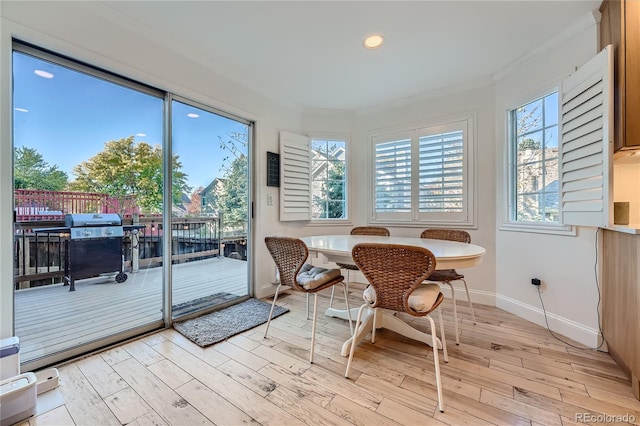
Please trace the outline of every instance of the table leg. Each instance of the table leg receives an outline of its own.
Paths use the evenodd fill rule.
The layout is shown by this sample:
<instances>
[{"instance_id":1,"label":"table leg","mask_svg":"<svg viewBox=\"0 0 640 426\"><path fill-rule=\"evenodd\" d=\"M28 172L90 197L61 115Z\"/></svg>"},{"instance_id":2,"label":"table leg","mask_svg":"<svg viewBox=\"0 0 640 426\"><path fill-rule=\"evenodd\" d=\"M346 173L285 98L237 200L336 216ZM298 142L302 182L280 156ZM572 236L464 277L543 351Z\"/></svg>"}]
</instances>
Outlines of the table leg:
<instances>
[{"instance_id":1,"label":"table leg","mask_svg":"<svg viewBox=\"0 0 640 426\"><path fill-rule=\"evenodd\" d=\"M356 345L361 342L372 329L374 317L372 309L366 308L363 313L363 317L359 326L355 331L353 336L346 341L343 345L341 351L341 355L344 357L349 356L351 345L354 340ZM358 308L355 308L355 314L352 308L352 318L357 318ZM345 314L346 317L346 310L344 310Z\"/></svg>"},{"instance_id":2,"label":"table leg","mask_svg":"<svg viewBox=\"0 0 640 426\"><path fill-rule=\"evenodd\" d=\"M326 316L348 320L348 316L347 311L346 309L342 309L328 308L325 312ZM357 316L359 308L352 308L350 309L351 313L351 317L354 321Z\"/></svg>"},{"instance_id":3,"label":"table leg","mask_svg":"<svg viewBox=\"0 0 640 426\"><path fill-rule=\"evenodd\" d=\"M383 315L379 315L382 319L381 324L377 328L385 328L402 335L424 343L432 347L432 335L427 333L422 332L414 328L405 322L393 315L390 311L386 311ZM436 337L438 349L442 349L442 344L439 338ZM435 330L431 331L435 333Z\"/></svg>"},{"instance_id":4,"label":"table leg","mask_svg":"<svg viewBox=\"0 0 640 426\"><path fill-rule=\"evenodd\" d=\"M395 316L392 311L382 311L377 316L377 324L375 324L375 329L385 328L402 335L424 343L432 348L432 334L421 332ZM346 341L343 345L341 351L341 355L345 357L349 355L352 342L355 340L356 344L360 343L372 329L374 317L372 309L367 309L363 314L363 318L359 327L355 331L354 336ZM442 344L440 339L436 337L438 349L442 349ZM353 318L357 317L357 312L352 311ZM343 314L346 316L346 309Z\"/></svg>"}]
</instances>

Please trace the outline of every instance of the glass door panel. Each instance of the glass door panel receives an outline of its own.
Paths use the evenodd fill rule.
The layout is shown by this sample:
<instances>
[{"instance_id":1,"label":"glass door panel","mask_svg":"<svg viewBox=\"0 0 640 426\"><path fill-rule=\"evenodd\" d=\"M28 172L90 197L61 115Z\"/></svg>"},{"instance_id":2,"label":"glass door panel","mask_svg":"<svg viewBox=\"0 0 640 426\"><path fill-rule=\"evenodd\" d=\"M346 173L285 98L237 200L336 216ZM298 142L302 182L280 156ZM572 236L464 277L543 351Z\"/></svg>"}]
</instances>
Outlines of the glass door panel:
<instances>
[{"instance_id":1,"label":"glass door panel","mask_svg":"<svg viewBox=\"0 0 640 426\"><path fill-rule=\"evenodd\" d=\"M155 261L153 251L156 247L153 221L162 222L162 127L164 94L105 73L25 46L18 46L13 54L14 227L14 278L15 332L19 338L24 372L84 352L162 325L163 278L161 264Z\"/></svg>"},{"instance_id":2,"label":"glass door panel","mask_svg":"<svg viewBox=\"0 0 640 426\"><path fill-rule=\"evenodd\" d=\"M172 117L172 148L173 162L171 227L172 249L172 318L179 318L233 303L249 295L247 241L249 228L249 196L248 147L251 124L215 113L189 103L173 100L171 105Z\"/></svg>"}]
</instances>

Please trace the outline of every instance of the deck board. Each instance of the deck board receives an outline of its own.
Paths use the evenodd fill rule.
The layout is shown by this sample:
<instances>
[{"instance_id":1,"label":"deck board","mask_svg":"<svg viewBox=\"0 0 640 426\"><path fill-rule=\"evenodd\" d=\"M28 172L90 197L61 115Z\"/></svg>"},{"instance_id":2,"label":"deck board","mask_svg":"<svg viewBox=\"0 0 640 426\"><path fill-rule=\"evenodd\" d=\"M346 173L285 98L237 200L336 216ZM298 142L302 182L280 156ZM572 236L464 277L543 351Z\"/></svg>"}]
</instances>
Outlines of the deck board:
<instances>
[{"instance_id":1,"label":"deck board","mask_svg":"<svg viewBox=\"0 0 640 426\"><path fill-rule=\"evenodd\" d=\"M113 276L103 276L75 281L75 292L69 292L69 287L58 284L15 291L15 334L20 338L21 350L21 361L25 362L112 335L162 320L162 267L155 267L128 274L128 279L123 283L116 283ZM173 265L173 306L182 303L223 292L243 296L248 294L247 262L228 258L214 258Z\"/></svg>"}]
</instances>

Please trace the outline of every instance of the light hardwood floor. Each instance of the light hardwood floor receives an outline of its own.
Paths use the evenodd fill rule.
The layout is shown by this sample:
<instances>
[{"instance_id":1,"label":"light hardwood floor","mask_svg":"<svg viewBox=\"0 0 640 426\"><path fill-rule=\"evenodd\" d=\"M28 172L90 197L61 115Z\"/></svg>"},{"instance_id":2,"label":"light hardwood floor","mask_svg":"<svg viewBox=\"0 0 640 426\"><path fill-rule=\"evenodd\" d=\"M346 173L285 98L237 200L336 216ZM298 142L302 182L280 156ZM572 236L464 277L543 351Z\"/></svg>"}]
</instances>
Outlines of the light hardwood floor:
<instances>
[{"instance_id":1,"label":"light hardwood floor","mask_svg":"<svg viewBox=\"0 0 640 426\"><path fill-rule=\"evenodd\" d=\"M640 421L640 402L632 398L630 382L606 353L575 349L555 339L544 329L494 307L475 305L478 325L471 324L467 306L462 303L458 307L462 332L459 347L454 344L452 314L449 299L444 302L445 327L448 337L449 361L446 365L440 357L444 393L445 413L438 412L431 349L425 345L384 330L379 329L375 345L366 340L356 349L350 380L343 377L347 358L340 357L340 346L350 336L347 322L319 315L314 365L308 363L311 323L306 319L304 294L294 292L279 299L278 303L292 310L272 321L268 339L263 339L264 325L204 349L192 343L171 328L58 367L61 378L60 392L66 404L21 423L21 425L197 425L202 424L325 425L570 425L627 419ZM420 329L427 329L426 321L402 316ZM360 304L360 290L352 291L352 306ZM328 296L323 294L319 304L322 313L328 304ZM603 418L603 414L625 416L619 419Z\"/></svg>"}]
</instances>

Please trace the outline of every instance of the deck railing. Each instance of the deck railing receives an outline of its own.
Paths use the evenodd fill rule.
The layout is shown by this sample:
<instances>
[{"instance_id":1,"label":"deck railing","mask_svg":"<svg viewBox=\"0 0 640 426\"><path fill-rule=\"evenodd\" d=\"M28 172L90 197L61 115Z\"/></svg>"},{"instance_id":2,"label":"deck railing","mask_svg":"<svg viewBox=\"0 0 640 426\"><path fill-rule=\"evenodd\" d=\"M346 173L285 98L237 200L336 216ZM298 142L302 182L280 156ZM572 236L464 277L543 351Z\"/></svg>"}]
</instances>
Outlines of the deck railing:
<instances>
[{"instance_id":1,"label":"deck railing","mask_svg":"<svg viewBox=\"0 0 640 426\"><path fill-rule=\"evenodd\" d=\"M62 282L64 278L65 254L64 245L68 240L68 236L58 231L46 231L46 228L64 227L64 220L21 221L14 224L14 281L16 290ZM219 256L226 256L246 259L246 235L224 237L219 217L198 217L174 218L171 228L172 248L172 262L177 263ZM124 270L128 271L160 266L163 260L163 240L166 234L163 228L161 216L139 217L135 216L124 221L125 225L139 224L145 226L137 231L126 232L123 241Z\"/></svg>"},{"instance_id":2,"label":"deck railing","mask_svg":"<svg viewBox=\"0 0 640 426\"><path fill-rule=\"evenodd\" d=\"M139 213L139 209L136 204L134 195L121 198L112 197L106 194L63 191L52 191L15 189L14 194L14 203L16 215L16 221L51 220L63 219L62 215L66 214L87 213L118 213L125 217L130 217L135 213Z\"/></svg>"}]
</instances>

